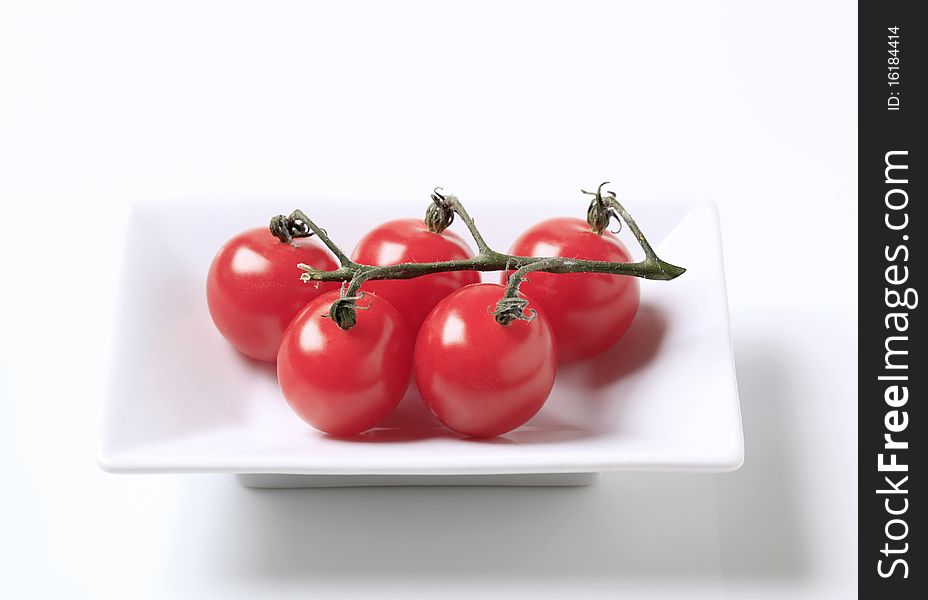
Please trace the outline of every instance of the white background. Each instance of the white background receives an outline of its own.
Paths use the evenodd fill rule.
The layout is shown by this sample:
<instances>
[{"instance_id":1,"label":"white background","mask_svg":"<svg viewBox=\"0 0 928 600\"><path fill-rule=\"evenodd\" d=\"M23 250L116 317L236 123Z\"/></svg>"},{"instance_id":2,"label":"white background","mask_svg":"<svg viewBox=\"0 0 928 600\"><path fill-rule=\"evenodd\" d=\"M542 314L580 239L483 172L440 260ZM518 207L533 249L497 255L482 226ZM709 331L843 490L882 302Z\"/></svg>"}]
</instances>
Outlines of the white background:
<instances>
[{"instance_id":1,"label":"white background","mask_svg":"<svg viewBox=\"0 0 928 600\"><path fill-rule=\"evenodd\" d=\"M0 594L7 597L208 598L364 596L449 597L461 594L595 597L621 591L642 598L743 597L848 598L856 584L857 22L855 3L438 3L163 2L0 3L0 486ZM246 490L226 476L114 476L99 471L94 458L100 411L107 384L118 268L128 206L135 199L181 198L422 197L436 184L467 196L528 203L538 193L578 199L578 189L608 178L628 205L660 197L712 198L720 205L746 445L744 469L722 475L616 474L584 489L371 489L276 492Z\"/></svg>"}]
</instances>

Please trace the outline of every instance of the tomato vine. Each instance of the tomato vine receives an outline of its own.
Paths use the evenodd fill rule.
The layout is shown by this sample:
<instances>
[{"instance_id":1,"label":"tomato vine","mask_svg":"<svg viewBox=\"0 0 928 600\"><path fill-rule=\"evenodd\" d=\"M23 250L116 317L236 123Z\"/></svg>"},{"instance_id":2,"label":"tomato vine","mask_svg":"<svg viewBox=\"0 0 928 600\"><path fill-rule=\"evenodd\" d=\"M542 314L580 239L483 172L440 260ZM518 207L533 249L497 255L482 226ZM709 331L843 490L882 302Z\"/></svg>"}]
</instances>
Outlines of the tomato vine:
<instances>
[{"instance_id":1,"label":"tomato vine","mask_svg":"<svg viewBox=\"0 0 928 600\"><path fill-rule=\"evenodd\" d=\"M283 242L292 243L293 239L315 235L335 256L341 266L327 272L302 263L297 266L305 272L301 276L302 282L343 282L340 298L333 303L327 315L342 329L349 329L356 324L357 310L366 308L357 302L364 296L360 289L365 281L385 279L408 279L435 273L466 270L483 271L513 270L502 298L490 311L501 325L507 325L517 319L531 319L531 313L526 317L527 301L519 296L519 286L528 273L538 271L553 273L601 273L632 276L651 280L672 280L684 273L685 269L662 260L656 253L630 214L618 201L614 192L602 192L605 182L594 192L581 192L594 196L587 211L587 222L595 233L602 233L613 219L628 227L645 253L644 259L637 262L616 262L585 260L561 257L530 257L505 254L490 248L462 203L455 195L441 193L437 187L431 195L431 202L426 211L425 222L431 231L439 233L449 226L457 215L464 223L477 244L478 253L471 258L438 262L404 263L386 266L365 265L352 261L328 235L302 211L297 209L288 216L278 215L271 220L270 231Z\"/></svg>"}]
</instances>

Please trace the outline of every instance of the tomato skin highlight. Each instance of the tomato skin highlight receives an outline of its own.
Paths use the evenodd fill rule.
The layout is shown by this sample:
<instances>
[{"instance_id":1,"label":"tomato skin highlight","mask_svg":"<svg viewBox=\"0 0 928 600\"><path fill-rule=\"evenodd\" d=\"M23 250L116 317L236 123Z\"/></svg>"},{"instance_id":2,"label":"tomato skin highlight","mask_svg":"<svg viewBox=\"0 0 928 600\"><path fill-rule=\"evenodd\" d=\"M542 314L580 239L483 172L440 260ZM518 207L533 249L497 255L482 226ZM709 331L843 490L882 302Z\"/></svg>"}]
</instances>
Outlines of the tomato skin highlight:
<instances>
[{"instance_id":1,"label":"tomato skin highlight","mask_svg":"<svg viewBox=\"0 0 928 600\"><path fill-rule=\"evenodd\" d=\"M537 310L536 318L530 322L517 320L507 326L500 325L488 311L503 296L504 287L498 284L485 283L467 286L449 295L436 306L421 327L416 341L414 357L414 378L427 408L446 426L459 433L475 437L491 437L504 434L522 425L538 412L550 393L554 382L557 364L555 338L550 325L542 310ZM529 297L530 307L535 307Z\"/></svg>"},{"instance_id":2,"label":"tomato skin highlight","mask_svg":"<svg viewBox=\"0 0 928 600\"><path fill-rule=\"evenodd\" d=\"M317 429L334 436L352 436L371 428L394 410L406 392L410 381L413 347L406 323L396 309L386 301L368 293L360 303L369 303L370 309L358 311L357 325L348 330L342 330L330 318L322 316L339 296L339 292L331 292L316 298L299 313L285 333L277 358L277 371L280 388L289 405L306 422Z\"/></svg>"},{"instance_id":3,"label":"tomato skin highlight","mask_svg":"<svg viewBox=\"0 0 928 600\"><path fill-rule=\"evenodd\" d=\"M338 266L334 259L320 243L312 238L294 238L294 245L282 242L271 234L267 227L246 230L229 240L219 251L212 262L207 277L207 301L210 314L218 330L236 349L246 355L261 361L273 362L285 330L296 314L309 302L321 294L338 288L339 283L303 283L300 279L301 271L296 264L305 263L322 270L334 270Z\"/></svg>"},{"instance_id":4,"label":"tomato skin highlight","mask_svg":"<svg viewBox=\"0 0 928 600\"><path fill-rule=\"evenodd\" d=\"M385 266L408 262L437 262L470 258L474 253L463 238L450 230L446 230L440 234L429 231L422 219L409 218L386 222L372 230L358 242L351 259L362 264ZM377 280L365 282L360 289L370 291L391 303L407 320L411 334L415 335L427 315L436 304L450 293L466 285L480 282L480 274L475 271L457 271L444 273L437 273L406 280Z\"/></svg>"},{"instance_id":5,"label":"tomato skin highlight","mask_svg":"<svg viewBox=\"0 0 928 600\"><path fill-rule=\"evenodd\" d=\"M640 290L638 279L632 276L586 273L553 274L549 273L529 273L520 288L525 294L534 299L543 307L557 338L559 359L563 364L589 358L603 352L615 344L627 331L634 319L639 306ZM583 219L562 217L543 221L526 230L513 244L510 254L539 257L550 256L617 262L630 262L630 254L622 242L611 232L605 230L601 236L593 233ZM505 283L509 273L504 273L501 280Z\"/></svg>"}]
</instances>

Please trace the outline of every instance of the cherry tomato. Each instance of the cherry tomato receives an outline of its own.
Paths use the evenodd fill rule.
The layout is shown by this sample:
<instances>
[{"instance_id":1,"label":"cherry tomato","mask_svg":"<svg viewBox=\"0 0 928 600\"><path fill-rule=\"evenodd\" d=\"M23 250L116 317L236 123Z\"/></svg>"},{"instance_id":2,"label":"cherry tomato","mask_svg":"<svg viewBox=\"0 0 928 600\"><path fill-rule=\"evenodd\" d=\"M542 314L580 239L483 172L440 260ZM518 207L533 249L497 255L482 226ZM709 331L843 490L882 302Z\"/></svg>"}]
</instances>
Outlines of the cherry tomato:
<instances>
[{"instance_id":1,"label":"cherry tomato","mask_svg":"<svg viewBox=\"0 0 928 600\"><path fill-rule=\"evenodd\" d=\"M285 333L277 358L277 371L280 387L291 408L305 421L317 429L335 436L348 436L360 433L372 427L394 410L404 395L409 383L412 359L412 342L406 324L397 310L388 302L369 293L359 303L369 302L369 310L359 310L356 325L348 330L342 330L329 318L323 316L339 296L337 291L317 297L299 313Z\"/></svg>"},{"instance_id":2,"label":"cherry tomato","mask_svg":"<svg viewBox=\"0 0 928 600\"><path fill-rule=\"evenodd\" d=\"M558 274L542 273L529 273L520 289L528 296L536 300L549 319L557 339L559 359L564 363L591 357L608 349L622 337L633 321L639 305L639 284L637 278L629 276L583 273ZM539 223L529 229L517 239L510 250L511 254L536 257L555 256L604 261L630 262L630 255L623 243L613 234L607 231L600 235L594 234L584 220L573 218L554 218Z\"/></svg>"},{"instance_id":3,"label":"cherry tomato","mask_svg":"<svg viewBox=\"0 0 928 600\"><path fill-rule=\"evenodd\" d=\"M418 334L414 356L414 372L417 385L425 404L438 419L452 430L469 436L486 437L501 435L525 423L541 408L553 387L557 360L554 334L548 321L540 309L532 321L517 320L506 326L500 325L488 311L503 296L504 286L485 283L467 286L447 296L428 316Z\"/></svg>"},{"instance_id":4,"label":"cherry tomato","mask_svg":"<svg viewBox=\"0 0 928 600\"><path fill-rule=\"evenodd\" d=\"M324 292L339 288L337 283L304 283L300 281L301 270L296 265L302 262L323 270L334 270L338 265L320 243L311 238L294 238L294 245L282 242L265 227L250 229L232 238L219 250L210 267L207 279L207 298L209 310L215 325L226 339L242 353L258 360L274 362L285 329L296 314L310 301Z\"/></svg>"},{"instance_id":5,"label":"cherry tomato","mask_svg":"<svg viewBox=\"0 0 928 600\"><path fill-rule=\"evenodd\" d=\"M370 231L356 246L352 258L359 263L382 266L386 266L406 262L433 262L464 259L471 257L473 253L463 238L448 229L439 234L429 231L421 219L401 219L385 223ZM360 289L370 291L387 300L407 319L411 334L415 335L426 316L437 303L450 293L466 285L480 282L480 274L472 270L432 274L408 280L379 280L366 282Z\"/></svg>"}]
</instances>

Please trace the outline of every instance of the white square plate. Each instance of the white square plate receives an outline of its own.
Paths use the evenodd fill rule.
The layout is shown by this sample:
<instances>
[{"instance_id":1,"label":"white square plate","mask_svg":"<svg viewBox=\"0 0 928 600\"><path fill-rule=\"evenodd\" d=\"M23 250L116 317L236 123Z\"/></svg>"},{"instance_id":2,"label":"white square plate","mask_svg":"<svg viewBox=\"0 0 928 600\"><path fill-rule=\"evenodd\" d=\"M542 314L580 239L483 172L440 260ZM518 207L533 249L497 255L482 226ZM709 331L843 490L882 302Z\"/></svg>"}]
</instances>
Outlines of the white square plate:
<instances>
[{"instance_id":1,"label":"white square plate","mask_svg":"<svg viewBox=\"0 0 928 600\"><path fill-rule=\"evenodd\" d=\"M742 428L732 356L718 222L713 203L626 201L626 205L663 259L689 269L672 282L642 281L641 311L627 335L609 352L590 361L560 369L553 392L541 412L525 426L501 438L481 441L465 439L443 428L424 409L413 384L399 408L379 427L351 441L329 438L306 425L292 413L278 390L273 367L243 358L224 341L212 325L205 302L205 276L212 257L224 241L242 229L267 222L272 215L302 208L347 251L366 230L387 219L423 214L426 201L387 205L371 200L351 204L305 201L142 203L133 210L118 320L111 393L107 403L99 457L102 467L113 472L220 472L251 474L242 481L255 485L302 485L293 475L317 475L317 484L400 483L516 483L559 482L538 474L562 474L561 483L585 482L584 474L623 469L724 471L739 468L743 458ZM586 202L580 197L565 202L541 204L526 218L527 208L463 199L491 246L504 251L521 230L541 219L564 214L585 215ZM268 474L287 474L289 479L260 479ZM641 255L633 239L625 239L629 248ZM461 223L451 226L467 235Z\"/></svg>"}]
</instances>

